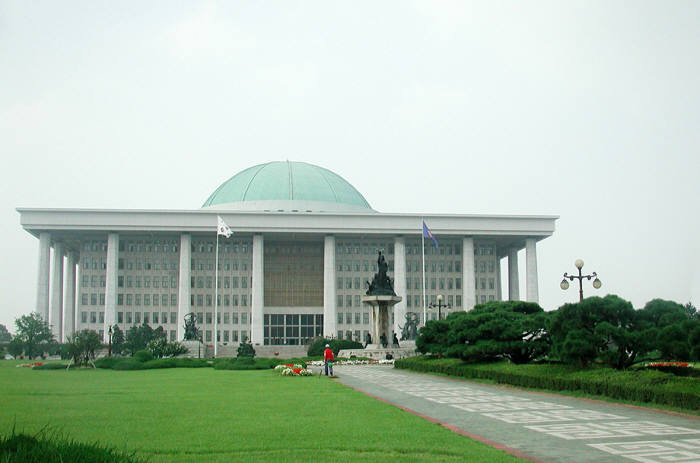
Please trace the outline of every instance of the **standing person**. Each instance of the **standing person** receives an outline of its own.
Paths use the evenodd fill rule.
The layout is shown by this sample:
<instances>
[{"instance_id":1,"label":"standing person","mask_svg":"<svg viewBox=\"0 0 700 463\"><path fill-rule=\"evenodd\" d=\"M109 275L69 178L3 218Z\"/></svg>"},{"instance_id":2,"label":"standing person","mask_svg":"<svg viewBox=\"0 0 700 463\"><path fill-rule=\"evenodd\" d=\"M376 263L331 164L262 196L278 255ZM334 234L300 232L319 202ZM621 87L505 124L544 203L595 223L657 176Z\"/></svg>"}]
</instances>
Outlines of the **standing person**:
<instances>
[{"instance_id":1,"label":"standing person","mask_svg":"<svg viewBox=\"0 0 700 463\"><path fill-rule=\"evenodd\" d=\"M334 356L333 352L330 348L329 344L326 343L324 353L324 372L327 377L329 374L333 377L333 366Z\"/></svg>"}]
</instances>

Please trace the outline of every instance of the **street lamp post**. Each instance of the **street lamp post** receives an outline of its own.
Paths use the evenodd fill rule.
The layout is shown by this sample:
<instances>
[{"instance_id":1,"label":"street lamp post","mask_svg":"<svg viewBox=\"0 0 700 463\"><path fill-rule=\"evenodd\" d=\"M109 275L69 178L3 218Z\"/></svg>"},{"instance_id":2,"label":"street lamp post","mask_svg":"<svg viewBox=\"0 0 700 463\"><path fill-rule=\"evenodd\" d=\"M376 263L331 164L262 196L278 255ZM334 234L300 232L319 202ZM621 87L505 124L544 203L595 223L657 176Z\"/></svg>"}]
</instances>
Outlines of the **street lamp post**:
<instances>
[{"instance_id":1,"label":"street lamp post","mask_svg":"<svg viewBox=\"0 0 700 463\"><path fill-rule=\"evenodd\" d=\"M111 358L112 352L112 340L113 332L112 325L109 325L108 334L109 339L108 350L108 356L110 356Z\"/></svg>"},{"instance_id":2,"label":"street lamp post","mask_svg":"<svg viewBox=\"0 0 700 463\"><path fill-rule=\"evenodd\" d=\"M582 280L585 279L590 280L595 277L592 285L595 289L599 289L602 285L602 282L598 279L596 271L591 273L593 274L587 275L582 275L582 268L584 264L583 259L578 259L575 261L575 265L578 270L578 275L570 275L565 272L564 277L560 284L560 288L563 290L567 290L569 287L569 282L567 281L567 277L571 282L575 279L579 279L579 291L580 301L584 300L583 299L583 293Z\"/></svg>"},{"instance_id":3,"label":"street lamp post","mask_svg":"<svg viewBox=\"0 0 700 463\"><path fill-rule=\"evenodd\" d=\"M439 309L438 310L438 320L441 320L441 309L443 308L448 309L451 307L449 303L446 305L442 303L443 299L443 295L437 295L437 304L431 303L427 306L432 309L435 308Z\"/></svg>"}]
</instances>

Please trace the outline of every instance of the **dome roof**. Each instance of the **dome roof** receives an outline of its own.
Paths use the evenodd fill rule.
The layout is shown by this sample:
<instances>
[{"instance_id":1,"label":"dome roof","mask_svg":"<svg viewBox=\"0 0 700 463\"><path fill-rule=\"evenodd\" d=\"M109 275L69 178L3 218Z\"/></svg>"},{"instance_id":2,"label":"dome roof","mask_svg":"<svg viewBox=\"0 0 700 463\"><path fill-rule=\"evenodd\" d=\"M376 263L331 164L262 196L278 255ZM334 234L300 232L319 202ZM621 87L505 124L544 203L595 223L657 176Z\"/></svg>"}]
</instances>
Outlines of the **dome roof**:
<instances>
[{"instance_id":1,"label":"dome roof","mask_svg":"<svg viewBox=\"0 0 700 463\"><path fill-rule=\"evenodd\" d=\"M349 212L374 212L364 198L353 186L338 175L328 170L308 163L286 161L261 164L246 169L233 176L216 189L201 207L234 210L280 211Z\"/></svg>"}]
</instances>

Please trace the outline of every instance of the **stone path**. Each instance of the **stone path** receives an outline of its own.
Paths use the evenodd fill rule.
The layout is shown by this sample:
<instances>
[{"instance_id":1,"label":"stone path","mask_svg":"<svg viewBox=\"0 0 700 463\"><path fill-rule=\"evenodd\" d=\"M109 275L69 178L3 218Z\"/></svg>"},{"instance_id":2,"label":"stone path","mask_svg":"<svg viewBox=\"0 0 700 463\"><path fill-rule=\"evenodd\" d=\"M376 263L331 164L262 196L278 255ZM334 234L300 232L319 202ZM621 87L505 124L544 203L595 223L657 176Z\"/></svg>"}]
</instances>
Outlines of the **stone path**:
<instances>
[{"instance_id":1,"label":"stone path","mask_svg":"<svg viewBox=\"0 0 700 463\"><path fill-rule=\"evenodd\" d=\"M700 463L700 419L643 409L568 397L493 386L393 369L391 366L373 366L336 366L336 373L340 382L390 403L437 420L442 423L462 430L483 440L495 442L514 450L519 456L526 455L535 460L547 462L617 462L668 463L673 462Z\"/></svg>"}]
</instances>

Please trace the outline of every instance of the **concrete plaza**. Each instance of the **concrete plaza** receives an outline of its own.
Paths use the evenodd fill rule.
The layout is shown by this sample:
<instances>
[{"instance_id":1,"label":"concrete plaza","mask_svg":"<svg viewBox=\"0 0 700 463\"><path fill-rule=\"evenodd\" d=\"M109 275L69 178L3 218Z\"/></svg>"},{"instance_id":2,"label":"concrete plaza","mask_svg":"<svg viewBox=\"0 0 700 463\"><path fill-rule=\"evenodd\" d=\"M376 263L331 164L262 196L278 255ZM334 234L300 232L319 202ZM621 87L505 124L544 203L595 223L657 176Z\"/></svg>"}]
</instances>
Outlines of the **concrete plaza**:
<instances>
[{"instance_id":1,"label":"concrete plaza","mask_svg":"<svg viewBox=\"0 0 700 463\"><path fill-rule=\"evenodd\" d=\"M387 366L337 366L336 371L340 382L382 400L439 422L457 431L494 445L505 447L518 456L544 462L616 462L633 461L645 463L700 462L700 418L629 406L482 384L393 369Z\"/></svg>"}]
</instances>

